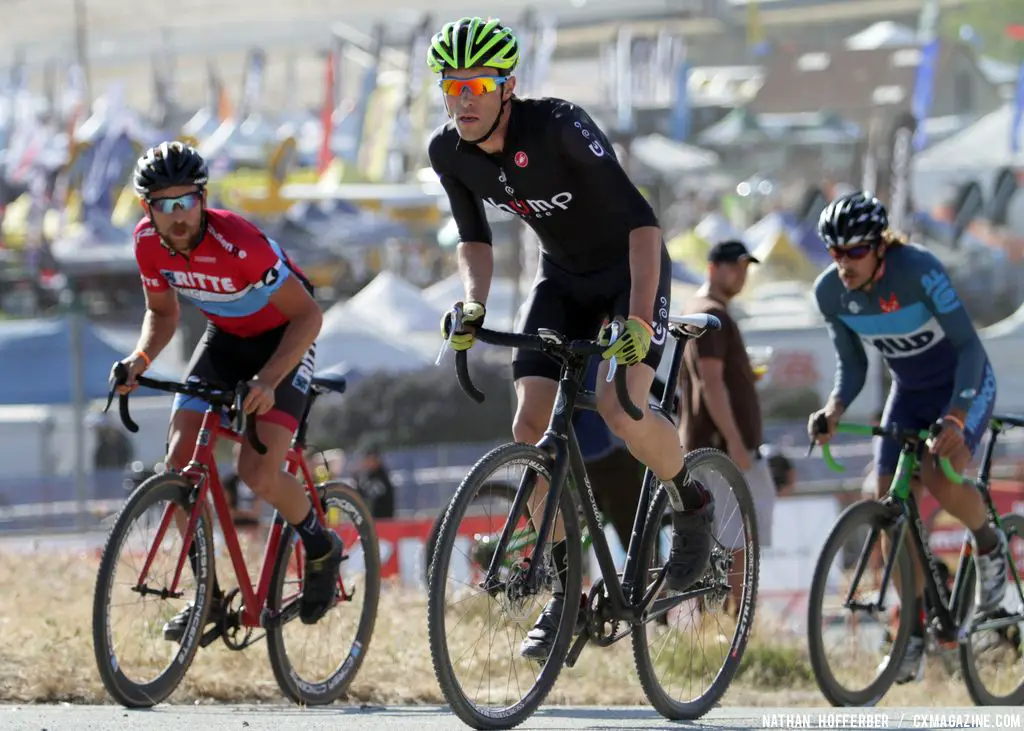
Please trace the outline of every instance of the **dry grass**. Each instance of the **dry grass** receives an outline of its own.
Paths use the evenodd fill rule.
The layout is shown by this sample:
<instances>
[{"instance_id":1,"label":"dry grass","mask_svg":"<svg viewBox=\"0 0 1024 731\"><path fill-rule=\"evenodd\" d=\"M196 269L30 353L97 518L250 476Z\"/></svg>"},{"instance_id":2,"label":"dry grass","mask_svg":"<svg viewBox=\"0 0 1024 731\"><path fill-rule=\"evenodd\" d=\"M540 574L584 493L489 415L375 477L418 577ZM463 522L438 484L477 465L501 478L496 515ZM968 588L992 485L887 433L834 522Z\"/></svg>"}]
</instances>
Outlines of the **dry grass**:
<instances>
[{"instance_id":1,"label":"dry grass","mask_svg":"<svg viewBox=\"0 0 1024 731\"><path fill-rule=\"evenodd\" d=\"M38 556L12 555L0 557L0 630L4 639L0 646L0 702L57 702L110 703L97 672L92 648L91 607L98 560L94 555L65 556L52 553ZM382 593L378 619L367 659L350 689L349 702L391 704L443 703L434 675L427 643L424 595L387 587ZM766 642L764 638L779 636L764 625L758 627L746 654L741 672L723 701L724 705L823 705L802 647ZM199 652L183 683L169 700L173 703L214 702L281 702L282 696L272 676L263 643L242 652L231 652L219 642ZM587 647L577 668L564 670L549 698L549 704L647 704L635 675L629 639L607 649ZM961 684L948 678L936 665L923 685L896 687L887 696L883 705L965 705L971 705Z\"/></svg>"}]
</instances>

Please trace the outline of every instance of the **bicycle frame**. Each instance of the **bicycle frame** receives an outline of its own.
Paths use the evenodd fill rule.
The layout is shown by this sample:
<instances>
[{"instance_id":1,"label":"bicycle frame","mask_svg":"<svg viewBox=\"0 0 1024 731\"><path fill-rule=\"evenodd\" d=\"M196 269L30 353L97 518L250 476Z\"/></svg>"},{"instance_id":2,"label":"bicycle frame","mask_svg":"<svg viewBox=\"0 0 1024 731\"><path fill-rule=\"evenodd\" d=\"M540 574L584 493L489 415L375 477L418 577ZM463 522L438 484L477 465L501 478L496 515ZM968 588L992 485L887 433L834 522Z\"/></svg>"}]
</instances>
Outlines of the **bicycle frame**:
<instances>
[{"instance_id":1,"label":"bicycle frame","mask_svg":"<svg viewBox=\"0 0 1024 731\"><path fill-rule=\"evenodd\" d=\"M210 406L205 413L191 460L180 474L194 485L195 500L189 516L182 549L178 559L172 585L167 591L170 596L179 597L178 583L186 561L200 513L210 496L222 530L242 599L240 622L244 627L265 627L285 614L289 606L272 615L264 610L269 595L271 578L284 527L284 518L276 510L263 552L258 583L255 588L251 582L227 499L213 456L217 440L224 438L236 443L241 441L242 435L221 423L221 410ZM286 468L289 473L301 479L319 520L324 521L324 513L307 463L302 453L305 430L304 421L286 456ZM167 506L139 577L137 586L143 586L159 545L173 519L176 506L172 504ZM342 601L348 599L343 583L339 580ZM299 543L295 551L302 550Z\"/></svg>"},{"instance_id":2,"label":"bicycle frame","mask_svg":"<svg viewBox=\"0 0 1024 731\"><path fill-rule=\"evenodd\" d=\"M924 588L930 620L936 620L938 637L946 641L962 639L974 631L999 629L1016 624L1020 617L1010 617L965 624L964 612L971 589L966 579L968 564L974 545L965 534L952 587L948 591L938 569L938 560L925 539L926 533L911 486L914 473L920 464L917 454L918 443L904 441L892 484L883 502L900 513L896 526L897 534L890 546L882 577L876 608L882 608L897 554L909 529L917 554L917 563L924 572ZM995 445L1003 426L994 418L990 423L991 438L986 442L977 480L958 475L944 462L940 462L941 469L951 481L979 490L985 503L987 514L1002 529L1002 520L995 508L988 488ZM851 607L869 609L851 601L879 533L875 528L861 552L845 604ZM840 425L838 431L866 436L878 435L879 428L858 425ZM1015 562L1010 560L1011 569L1022 603L1024 594ZM825 450L826 459L834 470L838 467Z\"/></svg>"},{"instance_id":3,"label":"bicycle frame","mask_svg":"<svg viewBox=\"0 0 1024 731\"><path fill-rule=\"evenodd\" d=\"M661 613L684 601L706 593L706 589L685 592L652 602L664 579L664 568L659 579L643 597L639 596L643 582L637 580L639 555L656 477L649 468L645 472L621 582L598 515L599 511L571 420L576 409L597 410L596 394L581 387L587 358L577 357L567 361L563 366L549 424L537 446L551 456L552 474L540 527L536 529L533 554L538 557L553 527L557 508L570 470L573 476L583 514L606 587L610 604L610 618L635 624L646 619L651 610ZM482 583L486 591L493 591L500 586L498 575L517 520L534 487L536 472L531 470L524 475L510 509L508 517ZM674 423L669 413L673 400L686 337L675 325L669 328L674 337L675 346L663 395L657 410ZM530 561L525 583L531 593L539 590L540 576L537 561Z\"/></svg>"}]
</instances>

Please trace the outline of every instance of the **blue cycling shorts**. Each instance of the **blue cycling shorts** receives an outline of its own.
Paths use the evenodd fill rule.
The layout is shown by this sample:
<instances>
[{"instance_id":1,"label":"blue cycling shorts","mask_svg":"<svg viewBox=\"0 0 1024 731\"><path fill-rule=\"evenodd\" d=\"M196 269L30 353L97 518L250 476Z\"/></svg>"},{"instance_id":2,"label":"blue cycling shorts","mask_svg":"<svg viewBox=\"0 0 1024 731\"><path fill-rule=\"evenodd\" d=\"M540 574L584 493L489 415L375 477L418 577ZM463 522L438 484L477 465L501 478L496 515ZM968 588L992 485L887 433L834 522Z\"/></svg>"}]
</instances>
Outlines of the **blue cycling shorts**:
<instances>
[{"instance_id":1,"label":"blue cycling shorts","mask_svg":"<svg viewBox=\"0 0 1024 731\"><path fill-rule=\"evenodd\" d=\"M922 390L910 390L893 385L883 411L881 425L886 428L895 423L900 429L927 429L945 414L953 397L953 383ZM990 364L986 363L981 382L978 386L978 393L965 420L964 439L970 453L974 455L987 429L996 402L996 386L994 372ZM874 454L877 475L894 475L900 454L900 444L896 439L876 437L874 441Z\"/></svg>"}]
</instances>

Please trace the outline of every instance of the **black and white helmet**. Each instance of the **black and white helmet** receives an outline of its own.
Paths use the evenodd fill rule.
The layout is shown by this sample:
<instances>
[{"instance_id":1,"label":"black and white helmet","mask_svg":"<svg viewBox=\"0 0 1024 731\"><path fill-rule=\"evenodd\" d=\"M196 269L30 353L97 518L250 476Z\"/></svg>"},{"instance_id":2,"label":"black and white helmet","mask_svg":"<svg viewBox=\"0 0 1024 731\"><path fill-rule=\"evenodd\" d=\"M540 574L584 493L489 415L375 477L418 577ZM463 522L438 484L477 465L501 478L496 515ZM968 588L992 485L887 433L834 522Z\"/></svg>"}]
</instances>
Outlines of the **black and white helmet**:
<instances>
[{"instance_id":1,"label":"black and white helmet","mask_svg":"<svg viewBox=\"0 0 1024 731\"><path fill-rule=\"evenodd\" d=\"M194 148L180 141L166 141L148 150L138 159L133 176L133 185L135 193L141 198L147 198L155 191L178 186L194 185L202 188L208 183L208 169L206 161Z\"/></svg>"},{"instance_id":2,"label":"black and white helmet","mask_svg":"<svg viewBox=\"0 0 1024 731\"><path fill-rule=\"evenodd\" d=\"M865 242L877 242L889 226L887 209L879 200L869 193L856 192L836 198L821 212L818 224L818 233L828 248L839 247L843 248Z\"/></svg>"}]
</instances>

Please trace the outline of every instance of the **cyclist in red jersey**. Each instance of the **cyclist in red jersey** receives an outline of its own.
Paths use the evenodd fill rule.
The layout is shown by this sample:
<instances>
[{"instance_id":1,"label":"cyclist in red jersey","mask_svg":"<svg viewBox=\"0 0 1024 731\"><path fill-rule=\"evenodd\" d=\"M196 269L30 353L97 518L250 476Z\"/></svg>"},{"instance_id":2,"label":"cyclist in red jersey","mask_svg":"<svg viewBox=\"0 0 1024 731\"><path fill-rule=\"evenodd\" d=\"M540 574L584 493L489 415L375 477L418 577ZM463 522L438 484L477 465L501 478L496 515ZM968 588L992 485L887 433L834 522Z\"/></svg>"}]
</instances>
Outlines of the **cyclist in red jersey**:
<instances>
[{"instance_id":1,"label":"cyclist in red jersey","mask_svg":"<svg viewBox=\"0 0 1024 731\"><path fill-rule=\"evenodd\" d=\"M281 469L306 403L314 366L315 344L323 318L307 279L276 244L248 221L229 211L205 208L208 166L197 150L176 140L149 149L137 162L132 183L147 215L135 228L135 252L145 292L146 311L135 352L122 361L130 375L122 393L136 388L135 380L168 344L176 330L179 317L178 294L190 300L209 318L208 326L190 361L188 379L215 383L229 389L242 380L251 386L243 408L257 420L259 437L268 450L261 456L246 442L242 443L236 472L258 497L272 504L297 531L306 551L305 581L300 616L305 624L317 623L333 603L343 547L339 538L320 524L299 481ZM190 460L207 404L179 396L172 407L167 468L181 470ZM192 608L191 604L164 626L164 639L180 642ZM223 594L216 580L209 622L216 622L224 612ZM177 515L179 528L184 530L186 515Z\"/></svg>"}]
</instances>

